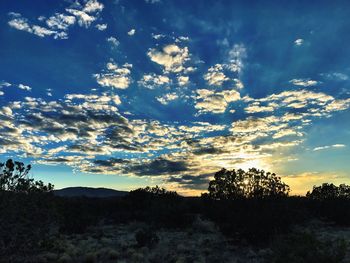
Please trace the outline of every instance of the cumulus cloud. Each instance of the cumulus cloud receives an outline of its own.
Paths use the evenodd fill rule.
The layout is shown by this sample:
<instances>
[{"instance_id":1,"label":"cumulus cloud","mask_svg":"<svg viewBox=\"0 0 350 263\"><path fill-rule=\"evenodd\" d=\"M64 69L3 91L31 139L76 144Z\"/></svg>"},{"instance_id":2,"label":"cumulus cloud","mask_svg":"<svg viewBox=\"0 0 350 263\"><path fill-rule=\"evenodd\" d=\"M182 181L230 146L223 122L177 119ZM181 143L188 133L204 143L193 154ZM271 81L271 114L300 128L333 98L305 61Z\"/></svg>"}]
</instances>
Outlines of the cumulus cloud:
<instances>
[{"instance_id":1,"label":"cumulus cloud","mask_svg":"<svg viewBox=\"0 0 350 263\"><path fill-rule=\"evenodd\" d=\"M107 24L96 24L96 26L95 26L98 30L103 31L107 29Z\"/></svg>"},{"instance_id":2,"label":"cumulus cloud","mask_svg":"<svg viewBox=\"0 0 350 263\"><path fill-rule=\"evenodd\" d=\"M133 36L135 34L136 30L135 29L132 29L126 33L130 36Z\"/></svg>"},{"instance_id":3,"label":"cumulus cloud","mask_svg":"<svg viewBox=\"0 0 350 263\"><path fill-rule=\"evenodd\" d=\"M66 35L62 32L55 31L41 26L35 25L31 25L26 18L21 17L19 13L16 17L9 21L8 24L9 26L21 31L25 31L26 32L31 33L40 37L43 37L53 35L55 39L56 38L62 38L60 39L66 38Z\"/></svg>"},{"instance_id":4,"label":"cumulus cloud","mask_svg":"<svg viewBox=\"0 0 350 263\"><path fill-rule=\"evenodd\" d=\"M100 4L97 0L91 0L87 2L86 2L85 6L79 6L79 8L66 8L66 11L71 14L75 16L77 20L79 25L88 28L97 18L98 13L103 10L104 6L101 2Z\"/></svg>"},{"instance_id":5,"label":"cumulus cloud","mask_svg":"<svg viewBox=\"0 0 350 263\"><path fill-rule=\"evenodd\" d=\"M63 14L57 13L53 16L49 17L46 21L47 26L52 29L56 29L66 31L72 24L73 26L76 21L76 17L67 15Z\"/></svg>"},{"instance_id":6,"label":"cumulus cloud","mask_svg":"<svg viewBox=\"0 0 350 263\"><path fill-rule=\"evenodd\" d=\"M104 73L95 74L94 76L96 79L98 84L105 87L110 87L120 89L125 89L129 87L131 80L130 73L131 73L130 69L132 68L132 65L127 63L121 66L119 66L114 63L111 62L107 63L107 71L106 69Z\"/></svg>"},{"instance_id":7,"label":"cumulus cloud","mask_svg":"<svg viewBox=\"0 0 350 263\"><path fill-rule=\"evenodd\" d=\"M28 86L23 84L19 84L18 87L19 88L23 90L31 91L32 88Z\"/></svg>"},{"instance_id":8,"label":"cumulus cloud","mask_svg":"<svg viewBox=\"0 0 350 263\"><path fill-rule=\"evenodd\" d=\"M187 76L180 76L176 79L178 80L178 84L181 86L184 86L189 83L189 77Z\"/></svg>"},{"instance_id":9,"label":"cumulus cloud","mask_svg":"<svg viewBox=\"0 0 350 263\"><path fill-rule=\"evenodd\" d=\"M157 75L153 73L151 74L147 74L143 75L141 79L138 82L138 84L145 87L149 89L154 89L155 87L159 87L171 83L171 81L169 77L165 75Z\"/></svg>"},{"instance_id":10,"label":"cumulus cloud","mask_svg":"<svg viewBox=\"0 0 350 263\"><path fill-rule=\"evenodd\" d=\"M196 99L195 108L199 110L199 113L224 113L228 107L229 103L236 101L240 99L240 95L237 91L233 90L225 90L220 92L216 92L212 90L204 89L200 89L196 91L197 94Z\"/></svg>"},{"instance_id":11,"label":"cumulus cloud","mask_svg":"<svg viewBox=\"0 0 350 263\"><path fill-rule=\"evenodd\" d=\"M158 50L153 48L149 50L147 54L151 60L152 61L164 67L164 71L167 72L172 72L176 73L184 71L186 71L186 67L184 66L185 62L189 60L189 52L187 47L180 48L180 47L174 44L164 46L161 50Z\"/></svg>"},{"instance_id":12,"label":"cumulus cloud","mask_svg":"<svg viewBox=\"0 0 350 263\"><path fill-rule=\"evenodd\" d=\"M295 45L297 46L301 46L304 42L304 40L300 38L298 40L297 38L294 42Z\"/></svg>"},{"instance_id":13,"label":"cumulus cloud","mask_svg":"<svg viewBox=\"0 0 350 263\"><path fill-rule=\"evenodd\" d=\"M48 18L41 16L37 19L41 22L46 24L42 25L38 25L31 23L28 19L23 17L20 13L10 12L9 14L12 18L8 23L9 26L19 30L23 31L39 36L39 37L52 36L56 39L68 39L68 31L70 27L74 25L77 21L80 26L88 27L97 19L99 12L103 10L103 5L96 0L88 0L83 6L78 1L73 4L74 8L66 8L65 11L69 14L63 13L56 13ZM103 29L103 24L99 28Z\"/></svg>"},{"instance_id":14,"label":"cumulus cloud","mask_svg":"<svg viewBox=\"0 0 350 263\"><path fill-rule=\"evenodd\" d=\"M204 75L204 79L207 81L209 85L213 85L220 86L224 83L222 82L229 80L229 78L225 76L225 75L223 72L223 66L219 64L217 64L214 66L209 68L207 73Z\"/></svg>"},{"instance_id":15,"label":"cumulus cloud","mask_svg":"<svg viewBox=\"0 0 350 263\"><path fill-rule=\"evenodd\" d=\"M174 92L172 93L168 93L160 97L155 98L161 103L161 104L166 105L171 101L178 99L178 95Z\"/></svg>"}]
</instances>

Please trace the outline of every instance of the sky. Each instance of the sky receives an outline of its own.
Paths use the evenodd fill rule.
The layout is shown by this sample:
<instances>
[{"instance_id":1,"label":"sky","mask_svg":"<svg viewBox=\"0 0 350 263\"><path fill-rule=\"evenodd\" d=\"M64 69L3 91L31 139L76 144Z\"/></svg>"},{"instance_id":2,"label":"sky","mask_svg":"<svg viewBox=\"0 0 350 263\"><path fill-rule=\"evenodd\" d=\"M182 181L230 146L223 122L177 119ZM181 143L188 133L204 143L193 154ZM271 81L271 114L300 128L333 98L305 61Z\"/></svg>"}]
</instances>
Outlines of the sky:
<instances>
[{"instance_id":1,"label":"sky","mask_svg":"<svg viewBox=\"0 0 350 263\"><path fill-rule=\"evenodd\" d=\"M53 183L56 189L71 186L105 187L126 190L157 184L185 195L196 195L206 190L214 173L222 168L233 169L254 167L278 174L292 189L292 194L302 194L323 182L350 183L350 48L350 4L346 1L318 1L317 5L309 1L259 1L109 0L39 0L33 1L3 0L0 5L0 158L3 162L8 158L32 164L31 177Z\"/></svg>"}]
</instances>

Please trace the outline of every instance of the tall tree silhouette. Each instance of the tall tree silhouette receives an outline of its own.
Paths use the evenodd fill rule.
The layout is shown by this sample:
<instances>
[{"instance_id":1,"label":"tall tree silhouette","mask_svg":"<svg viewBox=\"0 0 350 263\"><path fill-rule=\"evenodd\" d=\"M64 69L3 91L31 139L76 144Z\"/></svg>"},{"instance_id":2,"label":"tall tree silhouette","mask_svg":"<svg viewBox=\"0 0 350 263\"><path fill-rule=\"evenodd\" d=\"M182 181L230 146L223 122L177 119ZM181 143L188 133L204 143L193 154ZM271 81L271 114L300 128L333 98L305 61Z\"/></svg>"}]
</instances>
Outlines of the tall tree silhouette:
<instances>
[{"instance_id":1,"label":"tall tree silhouette","mask_svg":"<svg viewBox=\"0 0 350 263\"><path fill-rule=\"evenodd\" d=\"M255 168L250 168L247 172L241 169L237 170L229 170L223 169L214 174L214 180L209 182L208 193L208 198L219 200L228 200L246 198L253 198L276 197L288 196L290 189L288 185L282 182L280 177L276 176L276 174L259 170Z\"/></svg>"}]
</instances>

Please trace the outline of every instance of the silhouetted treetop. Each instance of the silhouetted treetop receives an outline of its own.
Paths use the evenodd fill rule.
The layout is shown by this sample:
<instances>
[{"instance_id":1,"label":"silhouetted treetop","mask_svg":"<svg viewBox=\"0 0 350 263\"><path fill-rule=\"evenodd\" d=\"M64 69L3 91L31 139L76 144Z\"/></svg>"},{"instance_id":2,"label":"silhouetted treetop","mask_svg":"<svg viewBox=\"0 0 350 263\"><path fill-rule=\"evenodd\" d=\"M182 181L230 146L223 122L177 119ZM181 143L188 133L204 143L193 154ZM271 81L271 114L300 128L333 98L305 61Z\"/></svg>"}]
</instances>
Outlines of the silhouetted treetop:
<instances>
[{"instance_id":1,"label":"silhouetted treetop","mask_svg":"<svg viewBox=\"0 0 350 263\"><path fill-rule=\"evenodd\" d=\"M169 191L164 188L160 188L158 185L154 187L150 187L148 186L144 188L139 188L135 190L131 191L130 191L129 195L134 196L140 195L144 195L160 197L175 197L179 195L175 192L177 191Z\"/></svg>"},{"instance_id":2,"label":"silhouetted treetop","mask_svg":"<svg viewBox=\"0 0 350 263\"><path fill-rule=\"evenodd\" d=\"M245 198L254 198L277 197L281 197L288 196L290 189L288 185L282 182L280 177L276 176L276 174L259 170L255 168L250 168L247 172L241 169L237 170L231 170L222 169L214 174L214 180L210 181L208 189L209 193L207 195L209 198L217 200L229 200Z\"/></svg>"},{"instance_id":3,"label":"silhouetted treetop","mask_svg":"<svg viewBox=\"0 0 350 263\"><path fill-rule=\"evenodd\" d=\"M337 186L331 183L324 183L320 186L314 186L312 192L308 191L306 195L309 198L318 200L331 199L336 199L340 198L345 199L350 199L350 186L345 184L341 184Z\"/></svg>"},{"instance_id":4,"label":"silhouetted treetop","mask_svg":"<svg viewBox=\"0 0 350 263\"><path fill-rule=\"evenodd\" d=\"M34 192L47 192L53 190L54 185L50 184L46 185L41 181L35 181L34 179L28 178L28 174L31 168L31 165L24 166L24 163L15 161L15 163L12 159L8 159L5 163L0 163L0 190L3 191L21 192L25 193Z\"/></svg>"}]
</instances>

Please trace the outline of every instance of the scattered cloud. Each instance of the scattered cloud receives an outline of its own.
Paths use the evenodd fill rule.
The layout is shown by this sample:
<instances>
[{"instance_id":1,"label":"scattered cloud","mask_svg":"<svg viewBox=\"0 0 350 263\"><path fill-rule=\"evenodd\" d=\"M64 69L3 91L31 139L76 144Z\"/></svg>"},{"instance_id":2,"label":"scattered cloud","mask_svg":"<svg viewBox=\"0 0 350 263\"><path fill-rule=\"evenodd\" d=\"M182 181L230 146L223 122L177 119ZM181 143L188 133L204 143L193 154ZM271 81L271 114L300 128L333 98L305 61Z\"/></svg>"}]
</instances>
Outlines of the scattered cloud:
<instances>
[{"instance_id":1,"label":"scattered cloud","mask_svg":"<svg viewBox=\"0 0 350 263\"><path fill-rule=\"evenodd\" d=\"M208 82L209 85L213 85L220 86L226 81L230 79L224 75L226 74L223 73L223 66L219 64L217 64L214 66L209 68L207 73L204 75L204 79Z\"/></svg>"},{"instance_id":2,"label":"scattered cloud","mask_svg":"<svg viewBox=\"0 0 350 263\"><path fill-rule=\"evenodd\" d=\"M319 84L319 82L314 80L308 79L293 79L289 81L289 82L293 84L293 85L306 87L310 86L314 86L318 84Z\"/></svg>"},{"instance_id":3,"label":"scattered cloud","mask_svg":"<svg viewBox=\"0 0 350 263\"><path fill-rule=\"evenodd\" d=\"M298 40L297 38L294 42L295 45L297 46L301 46L304 42L304 40L300 38Z\"/></svg>"},{"instance_id":4,"label":"scattered cloud","mask_svg":"<svg viewBox=\"0 0 350 263\"><path fill-rule=\"evenodd\" d=\"M233 90L227 90L219 92L214 91L212 90L204 89L200 89L196 91L197 94L196 99L195 108L198 109L200 114L203 113L214 113L216 114L225 112L229 104L230 103L236 101L240 99L240 95L237 91Z\"/></svg>"},{"instance_id":5,"label":"scattered cloud","mask_svg":"<svg viewBox=\"0 0 350 263\"><path fill-rule=\"evenodd\" d=\"M125 89L129 87L131 80L130 73L131 73L130 69L132 68L132 65L127 63L121 66L119 66L113 62L109 62L106 67L108 68L106 69L104 73L94 74L94 76L96 79L98 84L105 87L110 87L120 89Z\"/></svg>"},{"instance_id":6,"label":"scattered cloud","mask_svg":"<svg viewBox=\"0 0 350 263\"><path fill-rule=\"evenodd\" d=\"M107 24L96 24L96 26L95 26L98 30L103 31L107 29Z\"/></svg>"},{"instance_id":7,"label":"scattered cloud","mask_svg":"<svg viewBox=\"0 0 350 263\"><path fill-rule=\"evenodd\" d=\"M318 151L327 149L336 148L342 148L347 146L343 144L335 144L333 145L329 145L316 147L312 150L314 151Z\"/></svg>"},{"instance_id":8,"label":"scattered cloud","mask_svg":"<svg viewBox=\"0 0 350 263\"><path fill-rule=\"evenodd\" d=\"M23 90L31 91L32 88L26 85L20 84L19 83L18 88L19 88Z\"/></svg>"},{"instance_id":9,"label":"scattered cloud","mask_svg":"<svg viewBox=\"0 0 350 263\"><path fill-rule=\"evenodd\" d=\"M181 72L186 71L186 67L183 65L190 59L189 56L189 52L187 47L185 47L181 48L175 44L165 45L161 50L158 50L153 48L149 50L147 54L151 60L152 61L164 67L164 72L172 72L177 73Z\"/></svg>"},{"instance_id":10,"label":"scattered cloud","mask_svg":"<svg viewBox=\"0 0 350 263\"><path fill-rule=\"evenodd\" d=\"M151 74L147 74L143 75L141 79L138 82L138 84L149 89L153 89L164 85L172 83L169 77L165 75L157 75L153 73Z\"/></svg>"},{"instance_id":11,"label":"scattered cloud","mask_svg":"<svg viewBox=\"0 0 350 263\"><path fill-rule=\"evenodd\" d=\"M161 103L161 104L166 105L171 101L178 99L178 95L174 92L172 93L168 93L160 97L155 98Z\"/></svg>"},{"instance_id":12,"label":"scattered cloud","mask_svg":"<svg viewBox=\"0 0 350 263\"><path fill-rule=\"evenodd\" d=\"M40 37L52 36L56 39L68 39L68 32L69 28L77 22L81 26L88 28L97 18L99 14L102 10L104 6L96 0L88 0L83 6L77 1L73 4L74 8L67 8L64 10L68 13L56 13L48 18L41 16L38 18L39 22L44 23L41 25L36 25L31 22L26 18L22 17L21 13L11 12L9 14L12 19L8 23L9 26L18 30L27 32L36 35ZM103 28L103 25L99 25L98 29Z\"/></svg>"},{"instance_id":13,"label":"scattered cloud","mask_svg":"<svg viewBox=\"0 0 350 263\"><path fill-rule=\"evenodd\" d=\"M133 36L135 34L136 30L135 29L132 29L126 33L130 36Z\"/></svg>"},{"instance_id":14,"label":"scattered cloud","mask_svg":"<svg viewBox=\"0 0 350 263\"><path fill-rule=\"evenodd\" d=\"M112 47L116 47L119 46L120 42L114 37L112 36L107 38L107 42L111 43Z\"/></svg>"}]
</instances>

